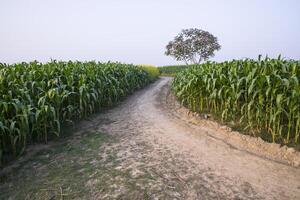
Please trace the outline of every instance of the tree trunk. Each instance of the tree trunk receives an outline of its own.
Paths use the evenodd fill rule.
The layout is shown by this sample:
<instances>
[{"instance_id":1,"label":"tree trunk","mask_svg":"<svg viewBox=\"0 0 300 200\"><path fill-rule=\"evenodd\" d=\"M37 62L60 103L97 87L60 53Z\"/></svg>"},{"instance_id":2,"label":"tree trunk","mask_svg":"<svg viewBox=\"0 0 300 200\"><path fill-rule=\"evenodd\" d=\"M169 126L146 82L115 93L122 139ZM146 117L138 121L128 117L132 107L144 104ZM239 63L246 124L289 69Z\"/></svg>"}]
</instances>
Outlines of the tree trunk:
<instances>
[{"instance_id":1,"label":"tree trunk","mask_svg":"<svg viewBox=\"0 0 300 200\"><path fill-rule=\"evenodd\" d=\"M202 58L200 57L197 64L200 64L202 60Z\"/></svg>"}]
</instances>

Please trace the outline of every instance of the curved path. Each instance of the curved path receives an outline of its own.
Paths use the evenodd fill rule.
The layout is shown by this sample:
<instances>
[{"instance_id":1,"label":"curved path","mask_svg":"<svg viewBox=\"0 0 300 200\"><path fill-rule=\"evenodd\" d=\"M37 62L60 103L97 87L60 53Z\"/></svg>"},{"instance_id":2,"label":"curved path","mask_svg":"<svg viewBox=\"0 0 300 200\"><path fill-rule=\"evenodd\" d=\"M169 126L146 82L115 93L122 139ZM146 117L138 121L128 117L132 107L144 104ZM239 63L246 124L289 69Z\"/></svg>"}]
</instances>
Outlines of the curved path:
<instances>
[{"instance_id":1,"label":"curved path","mask_svg":"<svg viewBox=\"0 0 300 200\"><path fill-rule=\"evenodd\" d=\"M98 199L281 199L300 199L300 169L256 153L230 140L230 134L225 135L216 129L189 122L188 118L175 110L180 106L172 101L169 93L170 78L162 78L147 88L136 93L115 108L93 117L89 120L78 125L80 129L68 141L67 146L80 146L80 152L74 158L62 150L49 155L47 151L39 155L39 158L50 157L46 164L38 162L35 174L50 173L52 169L60 170L61 163L70 161L72 169L66 172L64 183L56 197L60 194L73 195L76 187L72 185L68 186L66 179L75 179L78 172L82 174L80 180L76 179L85 189L85 194L79 198ZM82 136L87 131L99 134L106 133L109 139L97 146L98 142L88 147L82 146L80 142L88 136ZM27 183L45 185L48 189L51 182L53 187L56 183L52 175L41 176L39 181L35 181L37 175L26 177L32 181ZM2 186L1 190L11 191L23 187L26 183L15 183L9 176L6 181L11 184L10 190ZM19 179L25 178L21 174L26 174L32 165L32 161L24 163L26 164L13 175L18 174ZM34 197L43 190L36 191L31 187L23 190L25 194ZM89 142L98 140L90 136ZM83 171L92 165L91 171ZM72 198L79 197L75 194Z\"/></svg>"}]
</instances>

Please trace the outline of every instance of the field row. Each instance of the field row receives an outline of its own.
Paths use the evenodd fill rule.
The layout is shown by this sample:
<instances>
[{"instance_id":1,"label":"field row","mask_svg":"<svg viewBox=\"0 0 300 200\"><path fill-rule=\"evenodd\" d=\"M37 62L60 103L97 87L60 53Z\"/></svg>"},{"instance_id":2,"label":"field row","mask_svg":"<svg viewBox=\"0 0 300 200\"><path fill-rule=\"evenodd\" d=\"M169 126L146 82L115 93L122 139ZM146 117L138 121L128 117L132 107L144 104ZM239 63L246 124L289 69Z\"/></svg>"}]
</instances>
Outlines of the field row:
<instances>
[{"instance_id":1,"label":"field row","mask_svg":"<svg viewBox=\"0 0 300 200\"><path fill-rule=\"evenodd\" d=\"M117 63L75 62L64 62L52 61L48 63L44 64L36 62L15 64L13 65L0 64L0 164L23 153L27 145L31 143L42 142L47 142L48 138L59 136L64 125L71 124L75 121L84 118L93 113L99 111L103 108L113 105L124 97L136 90L143 87L157 78L158 70L156 74L151 67L146 68Z\"/></svg>"},{"instance_id":2,"label":"field row","mask_svg":"<svg viewBox=\"0 0 300 200\"><path fill-rule=\"evenodd\" d=\"M268 141L286 144L299 144L300 122L300 86L299 82L300 74L300 61L288 60L279 59L262 59L254 60L246 59L220 63L210 62L200 65L191 67L178 73L175 78L172 85L173 90L181 101L192 110L197 112L212 113L216 118L220 118L224 122L230 122L234 127L245 130L252 135L259 136Z\"/></svg>"},{"instance_id":3,"label":"field row","mask_svg":"<svg viewBox=\"0 0 300 200\"><path fill-rule=\"evenodd\" d=\"M172 65L168 66L164 66L158 67L159 71L159 73L163 76L175 76L177 73L182 71L190 67L195 66L193 65Z\"/></svg>"}]
</instances>

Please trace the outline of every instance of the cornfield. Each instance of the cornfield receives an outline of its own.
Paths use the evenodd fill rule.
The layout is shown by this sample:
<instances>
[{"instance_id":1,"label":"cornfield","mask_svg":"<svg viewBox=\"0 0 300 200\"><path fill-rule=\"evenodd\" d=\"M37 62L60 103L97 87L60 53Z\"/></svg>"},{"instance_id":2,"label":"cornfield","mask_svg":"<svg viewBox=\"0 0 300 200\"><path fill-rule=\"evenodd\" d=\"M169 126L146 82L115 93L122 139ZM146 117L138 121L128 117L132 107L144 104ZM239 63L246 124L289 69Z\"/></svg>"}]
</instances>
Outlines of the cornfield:
<instances>
[{"instance_id":1,"label":"cornfield","mask_svg":"<svg viewBox=\"0 0 300 200\"><path fill-rule=\"evenodd\" d=\"M177 74L172 84L172 88L179 100L193 111L198 112L208 112L218 117L224 122L231 122L241 127L249 133L255 136L259 136L271 142L275 142L283 144L299 144L300 120L300 87L299 83L300 73L300 61L280 59L280 55L277 59L266 58L262 60L261 55L258 60L246 59L220 63L210 62L190 68Z\"/></svg>"},{"instance_id":2,"label":"cornfield","mask_svg":"<svg viewBox=\"0 0 300 200\"><path fill-rule=\"evenodd\" d=\"M139 65L141 68L149 73L150 79L155 80L159 77L160 73L159 74L159 69L155 66L151 65L147 65L143 64L145 65Z\"/></svg>"},{"instance_id":3,"label":"cornfield","mask_svg":"<svg viewBox=\"0 0 300 200\"><path fill-rule=\"evenodd\" d=\"M158 68L161 75L168 76L175 76L176 74L177 73L182 71L190 67L195 66L193 65L172 65L174 66L170 65L172 66L162 66Z\"/></svg>"},{"instance_id":4,"label":"cornfield","mask_svg":"<svg viewBox=\"0 0 300 200\"><path fill-rule=\"evenodd\" d=\"M2 162L22 154L29 143L46 142L49 138L61 135L63 125L65 125L86 117L91 114L117 102L127 95L149 83L155 77L150 77L149 73L141 68L136 66L117 63L75 62L52 61L45 64L36 62L15 64L11 65L4 64L0 64L0 167Z\"/></svg>"}]
</instances>

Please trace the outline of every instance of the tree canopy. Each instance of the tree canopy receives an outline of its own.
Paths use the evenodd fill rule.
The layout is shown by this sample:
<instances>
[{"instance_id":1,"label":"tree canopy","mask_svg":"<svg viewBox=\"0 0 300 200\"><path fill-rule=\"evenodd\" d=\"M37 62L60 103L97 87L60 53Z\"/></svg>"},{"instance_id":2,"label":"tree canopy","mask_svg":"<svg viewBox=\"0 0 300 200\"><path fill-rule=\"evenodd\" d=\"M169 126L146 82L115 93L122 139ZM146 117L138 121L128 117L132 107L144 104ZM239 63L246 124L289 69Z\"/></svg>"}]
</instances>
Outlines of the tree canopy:
<instances>
[{"instance_id":1,"label":"tree canopy","mask_svg":"<svg viewBox=\"0 0 300 200\"><path fill-rule=\"evenodd\" d=\"M192 28L190 29L183 29L181 33L176 36L173 41L170 41L166 47L166 55L174 57L177 61L185 61L186 64L192 63L194 64L198 64L206 60L210 57L214 56L214 51L220 50L221 46L218 42L217 37L206 31L200 29Z\"/></svg>"}]
</instances>

